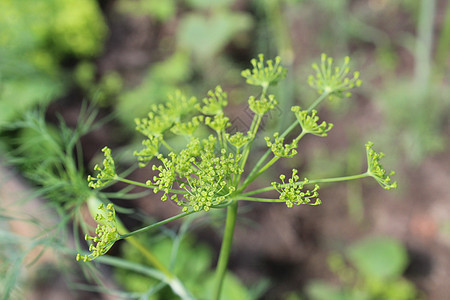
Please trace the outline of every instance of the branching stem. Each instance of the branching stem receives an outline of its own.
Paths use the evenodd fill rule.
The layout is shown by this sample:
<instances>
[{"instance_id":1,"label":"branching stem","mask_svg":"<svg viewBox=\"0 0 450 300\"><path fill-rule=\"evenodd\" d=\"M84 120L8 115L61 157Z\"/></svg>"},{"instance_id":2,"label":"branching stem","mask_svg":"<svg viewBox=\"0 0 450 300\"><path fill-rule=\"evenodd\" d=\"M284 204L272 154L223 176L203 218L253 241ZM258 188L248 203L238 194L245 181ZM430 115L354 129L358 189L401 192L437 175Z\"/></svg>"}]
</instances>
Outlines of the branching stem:
<instances>
[{"instance_id":1,"label":"branching stem","mask_svg":"<svg viewBox=\"0 0 450 300\"><path fill-rule=\"evenodd\" d=\"M120 239L124 239L139 233L152 229L170 222L184 217L193 213L195 213L195 211L189 211L191 212L187 212L179 214L161 221L147 226L120 236Z\"/></svg>"},{"instance_id":2,"label":"branching stem","mask_svg":"<svg viewBox=\"0 0 450 300\"><path fill-rule=\"evenodd\" d=\"M261 167L261 166L270 154L272 149L268 149L258 161L255 166L250 173L246 180L243 184L239 190L239 192L242 192L250 183L252 181L257 178L259 174L255 176L255 173L259 171ZM329 95L329 92L323 92L310 106L307 111L312 111L315 107ZM280 136L280 138L283 138L287 136L293 129L297 127L298 123L299 122L293 122Z\"/></svg>"},{"instance_id":3,"label":"branching stem","mask_svg":"<svg viewBox=\"0 0 450 300\"><path fill-rule=\"evenodd\" d=\"M219 257L218 264L216 268L215 282L214 287L213 295L213 299L220 300L221 293L223 282L226 272L232 244L237 215L238 205L238 201L233 201L230 206L227 207L227 214L226 221L225 230Z\"/></svg>"},{"instance_id":4,"label":"branching stem","mask_svg":"<svg viewBox=\"0 0 450 300\"><path fill-rule=\"evenodd\" d=\"M340 177L328 178L321 179L309 180L307 184L327 183L338 182L353 180L359 179L372 176L367 172L364 173L355 175L353 175ZM268 186L270 187L267 187L251 191L240 195L240 199L244 198L248 198L249 196L261 193L271 191L276 189L272 186ZM299 185L304 184L303 180L296 183ZM281 185L281 187L287 186L287 184L285 185Z\"/></svg>"},{"instance_id":5,"label":"branching stem","mask_svg":"<svg viewBox=\"0 0 450 300\"><path fill-rule=\"evenodd\" d=\"M152 185L148 185L144 183L120 177L117 177L116 180L133 185L134 185L146 188L153 189L157 187L157 186ZM187 194L187 192L182 190L172 189L171 188L170 192L178 194Z\"/></svg>"}]
</instances>

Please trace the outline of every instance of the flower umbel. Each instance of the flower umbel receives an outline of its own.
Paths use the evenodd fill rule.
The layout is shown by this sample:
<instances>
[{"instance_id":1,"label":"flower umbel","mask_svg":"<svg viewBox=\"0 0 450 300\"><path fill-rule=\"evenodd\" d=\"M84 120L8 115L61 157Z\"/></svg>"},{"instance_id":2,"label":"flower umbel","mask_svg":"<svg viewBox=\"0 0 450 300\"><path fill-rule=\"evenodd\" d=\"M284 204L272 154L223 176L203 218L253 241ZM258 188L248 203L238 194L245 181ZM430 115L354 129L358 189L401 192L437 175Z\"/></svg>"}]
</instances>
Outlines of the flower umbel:
<instances>
[{"instance_id":1,"label":"flower umbel","mask_svg":"<svg viewBox=\"0 0 450 300\"><path fill-rule=\"evenodd\" d=\"M136 130L149 138L155 136L163 136L165 132L171 128L175 123L180 121L183 116L192 112L197 101L198 100L194 97L187 98L181 91L177 90L175 93L168 96L168 101L164 104L154 105L151 112L149 112L147 118L135 119L136 126Z\"/></svg>"},{"instance_id":2,"label":"flower umbel","mask_svg":"<svg viewBox=\"0 0 450 300\"><path fill-rule=\"evenodd\" d=\"M231 123L229 122L229 118L227 117L222 114L218 114L213 117L206 117L205 120L205 124L217 132L220 132L231 126Z\"/></svg>"},{"instance_id":3,"label":"flower umbel","mask_svg":"<svg viewBox=\"0 0 450 300\"><path fill-rule=\"evenodd\" d=\"M192 121L184 122L176 122L172 128L171 127L171 132L177 135L192 137L202 122L203 122L204 118L203 116L195 116L190 120Z\"/></svg>"},{"instance_id":4,"label":"flower umbel","mask_svg":"<svg viewBox=\"0 0 450 300\"><path fill-rule=\"evenodd\" d=\"M352 77L347 77L350 71L349 64L350 60L349 56L345 57L343 65L340 67L333 67L333 58L329 57L325 54L321 54L321 62L320 66L315 63L312 66L316 72L316 76L310 75L308 79L308 83L312 88L316 89L319 94L326 93L328 94L328 99L332 100L336 98L350 97L351 93L347 91L354 87L358 87L363 83L359 78L359 72L354 72Z\"/></svg>"},{"instance_id":5,"label":"flower umbel","mask_svg":"<svg viewBox=\"0 0 450 300\"><path fill-rule=\"evenodd\" d=\"M238 149L239 149L246 144L251 140L251 136L249 134L245 136L244 137L243 133L239 131L232 135L228 134L226 134L226 138L230 144L231 144Z\"/></svg>"},{"instance_id":6,"label":"flower umbel","mask_svg":"<svg viewBox=\"0 0 450 300\"><path fill-rule=\"evenodd\" d=\"M249 105L249 108L256 114L262 116L268 112L269 111L275 108L275 107L278 103L274 95L268 95L268 97L263 96L260 100L256 100L254 96L251 96L248 101Z\"/></svg>"},{"instance_id":7,"label":"flower umbel","mask_svg":"<svg viewBox=\"0 0 450 300\"><path fill-rule=\"evenodd\" d=\"M150 139L143 140L142 144L146 147L140 151L135 151L134 154L138 159L140 168L141 167L145 167L151 159L159 154L159 148L161 141L161 137L159 136L152 136L148 138Z\"/></svg>"},{"instance_id":8,"label":"flower umbel","mask_svg":"<svg viewBox=\"0 0 450 300\"><path fill-rule=\"evenodd\" d=\"M297 154L297 143L295 140L291 142L293 143L288 144L284 144L284 138L280 138L278 133L277 131L274 135L275 140L276 141L272 142L269 137L265 137L266 142L268 147L272 150L273 154L278 157L286 157L290 158Z\"/></svg>"},{"instance_id":9,"label":"flower umbel","mask_svg":"<svg viewBox=\"0 0 450 300\"><path fill-rule=\"evenodd\" d=\"M227 97L227 93L222 90L221 86L217 86L213 92L212 90L208 91L208 97L207 97L202 100L203 104L204 105L197 104L195 107L201 112L206 115L214 115L223 114L223 109L228 103Z\"/></svg>"},{"instance_id":10,"label":"flower umbel","mask_svg":"<svg viewBox=\"0 0 450 300\"><path fill-rule=\"evenodd\" d=\"M96 177L89 175L88 177L89 187L96 188L102 187L106 185L117 178L117 175L115 169L115 164L111 154L111 148L105 147L101 150L104 154L105 158L103 161L103 169L101 169L99 165L95 165L94 170L99 172Z\"/></svg>"},{"instance_id":11,"label":"flower umbel","mask_svg":"<svg viewBox=\"0 0 450 300\"><path fill-rule=\"evenodd\" d=\"M299 106L293 106L291 109L294 113L304 132L313 134L314 135L322 137L327 136L327 132L333 128L333 124L327 123L324 121L320 124L318 124L319 117L316 115L317 111L313 109L310 113L306 110L302 110Z\"/></svg>"},{"instance_id":12,"label":"flower umbel","mask_svg":"<svg viewBox=\"0 0 450 300\"><path fill-rule=\"evenodd\" d=\"M286 184L285 180L286 176L284 175L280 175L280 179L282 180L282 183L272 182L272 184L276 190L280 193L279 199L285 201L288 208L290 208L294 205L306 204L311 205L317 205L321 204L321 200L318 198L318 192L319 186L315 185L314 189L310 190L302 191L304 185L308 183L306 177L303 181L299 181L298 171L294 168L292 171L292 176ZM316 198L314 203L311 202L313 198Z\"/></svg>"},{"instance_id":13,"label":"flower umbel","mask_svg":"<svg viewBox=\"0 0 450 300\"><path fill-rule=\"evenodd\" d=\"M388 190L397 188L398 185L397 182L391 182L391 176L395 175L394 171L387 173L379 161L385 155L382 152L378 153L372 149L373 143L369 141L366 145L366 152L367 156L368 168L367 173L377 181L383 188Z\"/></svg>"},{"instance_id":14,"label":"flower umbel","mask_svg":"<svg viewBox=\"0 0 450 300\"><path fill-rule=\"evenodd\" d=\"M102 203L98 208L99 212L95 218L98 224L95 232L97 236L92 237L86 234L85 239L88 240L93 240L93 244L90 245L89 250L93 252L88 255L77 254L76 259L78 260L76 261L83 260L84 262L94 260L94 259L107 253L114 243L120 239L120 236L118 232L118 228L117 221L115 217L115 210L112 204L110 202L105 209L104 205Z\"/></svg>"},{"instance_id":15,"label":"flower umbel","mask_svg":"<svg viewBox=\"0 0 450 300\"><path fill-rule=\"evenodd\" d=\"M248 84L253 85L260 86L267 89L270 85L275 85L282 79L286 76L287 69L281 66L281 58L277 56L275 59L275 63L271 60L267 60L266 63L267 66L264 66L264 57L263 53L258 55L259 60L254 59L250 60L253 67L253 70L247 69L241 72L241 75L245 78Z\"/></svg>"}]
</instances>

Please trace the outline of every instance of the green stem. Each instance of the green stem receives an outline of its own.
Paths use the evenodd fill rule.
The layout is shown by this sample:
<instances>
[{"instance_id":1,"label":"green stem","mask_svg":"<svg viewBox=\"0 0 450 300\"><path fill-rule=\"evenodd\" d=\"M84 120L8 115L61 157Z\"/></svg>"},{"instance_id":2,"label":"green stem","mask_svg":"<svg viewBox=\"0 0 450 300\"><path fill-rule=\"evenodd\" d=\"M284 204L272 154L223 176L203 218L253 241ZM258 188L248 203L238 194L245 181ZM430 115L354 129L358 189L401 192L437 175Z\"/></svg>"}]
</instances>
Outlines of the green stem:
<instances>
[{"instance_id":1,"label":"green stem","mask_svg":"<svg viewBox=\"0 0 450 300\"><path fill-rule=\"evenodd\" d=\"M367 172L364 173L355 175L344 176L340 177L329 178L319 179L310 180L309 179L308 184L325 183L339 182L353 180L359 179L372 176Z\"/></svg>"},{"instance_id":2,"label":"green stem","mask_svg":"<svg viewBox=\"0 0 450 300\"><path fill-rule=\"evenodd\" d=\"M131 236L126 240L131 244L144 255L147 260L157 269L158 269L163 273L169 278L173 278L176 276L170 272L158 259L155 255L146 249L145 246L140 243L138 239L137 239L133 236Z\"/></svg>"},{"instance_id":3,"label":"green stem","mask_svg":"<svg viewBox=\"0 0 450 300\"><path fill-rule=\"evenodd\" d=\"M261 168L260 167L262 164L263 160L258 161L254 168L249 175L242 185L239 190L240 192L242 191L252 182L261 174L271 166L279 159L282 157L275 156ZM294 139L294 143L298 143L300 139L308 133L309 132L307 132L303 130L299 135L298 137ZM296 125L296 123L293 124ZM259 170L257 169L260 168Z\"/></svg>"},{"instance_id":4,"label":"green stem","mask_svg":"<svg viewBox=\"0 0 450 300\"><path fill-rule=\"evenodd\" d=\"M222 130L216 130L216 133L218 137L217 139L218 139L220 146L220 148L224 148L224 145L222 137Z\"/></svg>"},{"instance_id":5,"label":"green stem","mask_svg":"<svg viewBox=\"0 0 450 300\"><path fill-rule=\"evenodd\" d=\"M364 173L355 175L353 175L340 177L309 180L307 184L327 183L338 182L353 180L359 179L367 177L371 177L371 175L367 172ZM275 190L275 187L271 186L267 187L251 191L240 195L240 197L244 197L245 198L249 196L269 191ZM296 184L302 184L305 182L301 181ZM281 187L287 186L289 184L284 184L286 185L281 185Z\"/></svg>"},{"instance_id":6,"label":"green stem","mask_svg":"<svg viewBox=\"0 0 450 300\"><path fill-rule=\"evenodd\" d=\"M237 214L238 206L238 202L234 201L231 205L227 207L227 215L224 235L221 248L217 267L216 269L215 282L213 294L213 299L220 300L221 293L223 282L226 272L232 244Z\"/></svg>"},{"instance_id":7,"label":"green stem","mask_svg":"<svg viewBox=\"0 0 450 300\"><path fill-rule=\"evenodd\" d=\"M136 234L152 229L170 222L181 218L191 214L196 212L194 211L189 211L191 212L187 212L179 214L169 218L153 224L147 226L120 236L120 239L124 239Z\"/></svg>"},{"instance_id":8,"label":"green stem","mask_svg":"<svg viewBox=\"0 0 450 300\"><path fill-rule=\"evenodd\" d=\"M255 114L249 131L251 134L252 138L244 147L241 163L242 170L243 169L244 169L251 147L256 136L256 134L258 130L263 116L261 115ZM267 93L268 87L266 84L262 86L262 91L260 96L260 100L261 99L265 98ZM241 173L236 179L235 185L236 187L239 183L241 177Z\"/></svg>"},{"instance_id":9,"label":"green stem","mask_svg":"<svg viewBox=\"0 0 450 300\"><path fill-rule=\"evenodd\" d=\"M261 160L260 160L246 179L242 185L239 189L238 193L241 192L252 182L263 172L278 160L281 157L274 156L270 161L266 163L267 164L257 171L263 161Z\"/></svg>"},{"instance_id":10,"label":"green stem","mask_svg":"<svg viewBox=\"0 0 450 300\"><path fill-rule=\"evenodd\" d=\"M425 90L429 82L432 60L433 32L433 28L436 0L422 0L417 31L419 32L416 40L415 57L415 68L414 73L415 87L418 87L421 92Z\"/></svg>"},{"instance_id":11,"label":"green stem","mask_svg":"<svg viewBox=\"0 0 450 300\"><path fill-rule=\"evenodd\" d=\"M161 139L161 142L168 150L173 152L175 150L163 139Z\"/></svg>"},{"instance_id":12,"label":"green stem","mask_svg":"<svg viewBox=\"0 0 450 300\"><path fill-rule=\"evenodd\" d=\"M153 189L157 187L157 186L152 185L148 185L144 183L132 180L131 180L117 176L115 179L122 182L142 187ZM188 192L181 190L171 189L170 192L173 193L181 194L185 194Z\"/></svg>"},{"instance_id":13,"label":"green stem","mask_svg":"<svg viewBox=\"0 0 450 300\"><path fill-rule=\"evenodd\" d=\"M147 185L147 184L140 182L132 180L131 180L117 176L116 179L116 180L133 185L134 185L147 188L152 188L152 189L156 187L156 186Z\"/></svg>"},{"instance_id":14,"label":"green stem","mask_svg":"<svg viewBox=\"0 0 450 300\"><path fill-rule=\"evenodd\" d=\"M273 37L276 41L276 44L278 52L282 58L284 63L290 65L292 64L294 57L294 52L290 35L289 23L282 11L281 1L265 1L264 9L268 20L269 20L268 24L270 24L272 28L273 32Z\"/></svg>"},{"instance_id":15,"label":"green stem","mask_svg":"<svg viewBox=\"0 0 450 300\"><path fill-rule=\"evenodd\" d=\"M276 161L281 158L279 156L275 156L254 175L252 176L255 178L251 178L249 181L249 183L251 182L266 170L276 162Z\"/></svg>"},{"instance_id":16,"label":"green stem","mask_svg":"<svg viewBox=\"0 0 450 300\"><path fill-rule=\"evenodd\" d=\"M261 119L262 121L262 116L260 115L255 115L251 125L250 132L252 136L251 142L250 140L244 147L244 148L240 164L241 164L241 168L244 169L245 166L248 158L253 141L255 139L256 133L260 125ZM234 182L235 186L237 186L241 178L241 174L239 174L236 178L236 182Z\"/></svg>"},{"instance_id":17,"label":"green stem","mask_svg":"<svg viewBox=\"0 0 450 300\"><path fill-rule=\"evenodd\" d=\"M284 200L276 199L264 198L252 197L240 196L239 199L239 201L247 201L264 202L274 203L283 202L287 202Z\"/></svg>"},{"instance_id":18,"label":"green stem","mask_svg":"<svg viewBox=\"0 0 450 300\"><path fill-rule=\"evenodd\" d=\"M130 270L161 281L165 283L170 286L173 292L181 298L179 299L188 300L192 300L194 299L187 289L182 284L176 277L168 277L164 274L154 269L149 268L141 264L130 262L130 261L110 256L102 256L98 258L99 262L118 268L122 268L128 270Z\"/></svg>"},{"instance_id":19,"label":"green stem","mask_svg":"<svg viewBox=\"0 0 450 300\"><path fill-rule=\"evenodd\" d=\"M322 102L329 94L329 92L323 92L310 106L308 109L308 112L312 111L315 107L319 105L321 101Z\"/></svg>"},{"instance_id":20,"label":"green stem","mask_svg":"<svg viewBox=\"0 0 450 300\"><path fill-rule=\"evenodd\" d=\"M242 187L240 188L238 192L240 192L244 190L248 185L247 183L250 177L251 179L255 173L259 170L261 166L270 154L271 153L272 153L271 149L268 149L258 161L255 166L252 170L248 176L246 181L244 181L244 183ZM280 136L280 138L283 138L284 137L292 131L298 124L297 122L293 122Z\"/></svg>"},{"instance_id":21,"label":"green stem","mask_svg":"<svg viewBox=\"0 0 450 300\"><path fill-rule=\"evenodd\" d=\"M437 73L439 77L443 76L448 68L447 62L448 58L448 49L450 49L450 3L447 3L446 9L443 18L442 25L442 29L437 39L439 39L436 46L434 65L434 70L433 74Z\"/></svg>"},{"instance_id":22,"label":"green stem","mask_svg":"<svg viewBox=\"0 0 450 300\"><path fill-rule=\"evenodd\" d=\"M254 173L258 172L258 171L271 152L271 149L268 149L264 154L258 161L255 166L252 170L247 178L247 179L253 177ZM323 92L310 106L308 109L309 112L317 106L322 101L329 95L329 92ZM288 135L298 124L298 122L294 122L280 135L280 139ZM240 188L239 191L243 191L246 186L249 184L245 185L245 181L244 183L245 187L244 188Z\"/></svg>"}]
</instances>

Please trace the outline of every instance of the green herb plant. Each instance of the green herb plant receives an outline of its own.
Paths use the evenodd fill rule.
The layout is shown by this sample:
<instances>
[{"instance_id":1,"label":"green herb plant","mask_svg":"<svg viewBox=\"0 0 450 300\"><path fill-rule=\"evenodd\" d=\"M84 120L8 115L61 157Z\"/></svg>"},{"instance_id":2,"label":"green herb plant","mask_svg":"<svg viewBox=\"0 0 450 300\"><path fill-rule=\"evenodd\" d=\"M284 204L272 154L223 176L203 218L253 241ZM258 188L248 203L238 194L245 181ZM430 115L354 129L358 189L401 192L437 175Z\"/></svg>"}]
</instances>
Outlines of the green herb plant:
<instances>
[{"instance_id":1,"label":"green herb plant","mask_svg":"<svg viewBox=\"0 0 450 300\"><path fill-rule=\"evenodd\" d=\"M301 204L314 205L322 204L318 192L321 183L338 182L372 177L385 189L396 188L397 184L390 179L394 172L387 173L379 161L384 155L375 151L371 142L366 143L367 169L364 173L342 177L315 179L301 178L298 170L294 169L287 175L283 174L264 188L252 189L250 185L278 161L296 156L299 142L307 133L324 138L334 125L324 121L320 122L316 108L326 99L351 97L350 89L361 85L358 72L350 73L349 64L350 59L346 57L341 67L335 67L332 58L322 53L320 64L313 64L315 74L309 77L308 84L320 94L307 109L295 105L291 109L295 121L282 132L264 138L269 149L254 163L249 158L255 141L260 135L259 131L264 116L276 107L279 101L268 91L286 76L286 70L277 56L274 60L265 60L263 54L250 61L253 68L242 71L242 75L248 84L261 88L260 94L248 98L248 105L253 114L253 120L247 132L226 132L232 125L224 110L228 103L227 93L218 86L201 101L193 97L187 97L178 91L168 99L167 103L153 107L146 118L136 119L136 129L144 136L143 149L134 152L142 168L150 164L154 174L145 182L132 181L119 175L111 151L108 147L103 148L104 157L103 166L95 166L96 175L87 177L91 188L99 189L116 182L121 182L150 189L164 201L171 201L180 206L180 213L172 217L130 232L121 229L116 220L113 204L99 207L100 213L96 219L99 223L95 236L86 235L86 239L93 241L90 253L76 256L78 260L91 261L105 254L115 242L124 239L128 240L138 234L186 216L217 209L226 209L226 221L222 244L216 269L214 288L208 299L220 299L233 239L239 202L244 201L283 203L289 208ZM185 147L170 145L170 138L175 135L185 136ZM278 192L278 197L264 197L264 192ZM211 133L207 134L200 127L207 127ZM185 297L190 300L190 295L186 292Z\"/></svg>"}]
</instances>

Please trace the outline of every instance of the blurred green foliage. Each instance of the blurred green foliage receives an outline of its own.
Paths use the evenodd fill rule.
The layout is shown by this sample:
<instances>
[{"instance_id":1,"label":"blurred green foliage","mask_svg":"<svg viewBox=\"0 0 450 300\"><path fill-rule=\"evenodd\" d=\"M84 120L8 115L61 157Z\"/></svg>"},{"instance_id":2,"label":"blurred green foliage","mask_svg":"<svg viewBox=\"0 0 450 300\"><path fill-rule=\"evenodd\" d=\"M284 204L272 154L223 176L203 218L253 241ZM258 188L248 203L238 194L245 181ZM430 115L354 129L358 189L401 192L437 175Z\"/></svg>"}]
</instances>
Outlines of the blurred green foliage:
<instances>
[{"instance_id":1,"label":"blurred green foliage","mask_svg":"<svg viewBox=\"0 0 450 300\"><path fill-rule=\"evenodd\" d=\"M86 61L81 61L75 69L74 73L75 81L91 101L100 106L112 105L112 100L122 91L123 83L122 78L118 72L112 71L105 73L97 82L96 77L97 68L92 62Z\"/></svg>"},{"instance_id":2,"label":"blurred green foliage","mask_svg":"<svg viewBox=\"0 0 450 300\"><path fill-rule=\"evenodd\" d=\"M140 85L134 88L123 91L118 97L115 107L119 120L126 126L130 126L130 129L134 129L134 118L143 117L148 113L154 104L161 102L161 99L166 99L167 95L178 89L182 88L186 89L189 88L183 84L190 78L192 73L189 56L182 52L178 52L164 60L154 64L149 68Z\"/></svg>"},{"instance_id":3,"label":"blurred green foliage","mask_svg":"<svg viewBox=\"0 0 450 300\"><path fill-rule=\"evenodd\" d=\"M252 19L246 14L224 10L220 10L209 15L194 13L187 14L180 22L178 34L179 48L186 49L198 59L207 59L212 57L225 47L236 34L244 30L248 30L252 23Z\"/></svg>"},{"instance_id":4,"label":"blurred green foliage","mask_svg":"<svg viewBox=\"0 0 450 300\"><path fill-rule=\"evenodd\" d=\"M207 85L209 79L213 76L225 76L219 69L225 69L228 73L234 66L222 58L215 59L224 55L220 54L238 35L251 29L254 20L249 14L232 10L231 7L236 0L218 0L214 1L196 0L186 1L185 3L189 9L185 10L171 6L172 1L125 1L118 2L117 11L136 17L149 16L163 22L169 22L178 12L176 30L173 37L174 43L167 43L167 40L161 40L154 51L163 51L163 59L151 65L138 86L126 89L117 97L117 103L113 104L119 120L126 126L133 124L133 119L137 117L144 117L154 104L163 102L172 91L180 89L187 93ZM215 63L209 66L205 65L206 61ZM158 11L166 11L162 16ZM209 68L214 68L214 72L209 72ZM239 68L234 71L238 74Z\"/></svg>"},{"instance_id":5,"label":"blurred green foliage","mask_svg":"<svg viewBox=\"0 0 450 300\"><path fill-rule=\"evenodd\" d=\"M321 281L313 281L307 286L306 292L310 300L368 300L385 299L408 300L422 299L416 287L409 281L402 276L408 264L408 255L406 250L402 244L394 239L386 237L373 237L371 238L366 238L355 243L346 249L345 258L339 254L331 254L328 258L328 263L330 268L333 272L339 278L341 285L340 287Z\"/></svg>"},{"instance_id":6,"label":"blurred green foliage","mask_svg":"<svg viewBox=\"0 0 450 300\"><path fill-rule=\"evenodd\" d=\"M86 184L86 178L82 164L80 145L80 138L95 128L94 120L96 116L96 112L88 108L81 110L77 126L74 130L68 126L61 118L58 126L46 123L43 111L27 111L20 121L13 122L7 127L2 128L6 132L17 131L18 135L9 141L10 150L5 155L9 163L14 165L38 188L42 188L42 194L53 203L65 208L67 215L76 213L75 207L81 205L92 192Z\"/></svg>"},{"instance_id":7,"label":"blurred green foliage","mask_svg":"<svg viewBox=\"0 0 450 300\"><path fill-rule=\"evenodd\" d=\"M167 0L163 1L157 0L141 0L133 1L125 0L121 0L117 2L117 8L119 12L127 14L131 14L137 16L146 16L148 15L160 21L166 21L170 19L175 15L176 11L176 0Z\"/></svg>"},{"instance_id":8,"label":"blurred green foliage","mask_svg":"<svg viewBox=\"0 0 450 300\"><path fill-rule=\"evenodd\" d=\"M101 12L95 0L70 0L66 1L50 0L27 0L19 1L5 0L0 2L0 27L2 31L0 39L0 124L4 124L18 116L37 103L46 103L61 95L68 86L69 82L61 63L69 59L92 58L99 54L103 47L103 43L107 33L107 28Z\"/></svg>"}]
</instances>

